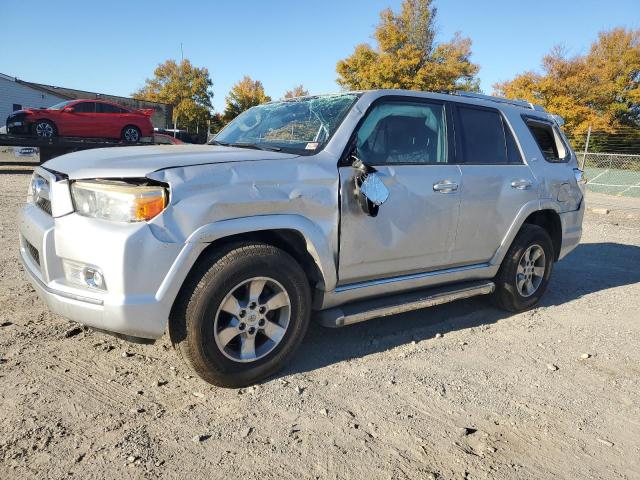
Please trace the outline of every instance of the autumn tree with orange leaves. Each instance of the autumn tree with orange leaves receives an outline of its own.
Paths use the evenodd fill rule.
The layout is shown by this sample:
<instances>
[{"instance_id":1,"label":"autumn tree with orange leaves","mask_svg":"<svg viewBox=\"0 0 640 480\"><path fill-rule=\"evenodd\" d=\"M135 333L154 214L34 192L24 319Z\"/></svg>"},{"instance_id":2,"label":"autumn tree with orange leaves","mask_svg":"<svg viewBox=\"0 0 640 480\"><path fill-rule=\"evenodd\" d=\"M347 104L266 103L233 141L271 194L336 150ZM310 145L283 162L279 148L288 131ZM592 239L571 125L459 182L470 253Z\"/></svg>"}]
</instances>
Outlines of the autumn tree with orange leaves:
<instances>
[{"instance_id":1,"label":"autumn tree with orange leaves","mask_svg":"<svg viewBox=\"0 0 640 480\"><path fill-rule=\"evenodd\" d=\"M393 88L426 91L477 90L479 83L476 76L479 70L479 66L471 62L471 40L463 37L458 33L449 41L440 43L436 41L435 28L436 9L430 0L404 0L400 12L396 14L390 8L381 12L380 21L374 34L377 44L376 48L366 44L358 45L352 55L338 62L336 69L339 76L337 82L345 88L357 90L362 89Z\"/></svg>"},{"instance_id":2,"label":"autumn tree with orange leaves","mask_svg":"<svg viewBox=\"0 0 640 480\"><path fill-rule=\"evenodd\" d=\"M616 28L609 31L601 32L587 54L569 57L563 48L557 46L542 60L542 73L529 71L518 75L512 80L494 85L495 94L512 98L524 99L542 105L550 112L561 115L566 121L565 130L574 135L583 134L590 126L596 131L613 133L623 130L627 138L633 136L640 146L640 30L630 30L622 28Z\"/></svg>"},{"instance_id":3,"label":"autumn tree with orange leaves","mask_svg":"<svg viewBox=\"0 0 640 480\"><path fill-rule=\"evenodd\" d=\"M254 106L271 101L271 97L266 95L262 83L258 80L254 80L248 76L244 76L243 79L235 84L225 99L226 105L223 115L224 122L229 122L244 111Z\"/></svg>"},{"instance_id":4,"label":"autumn tree with orange leaves","mask_svg":"<svg viewBox=\"0 0 640 480\"><path fill-rule=\"evenodd\" d=\"M303 85L302 84L295 86L293 89L286 91L283 98L288 99L305 96L309 95L309 91L305 89Z\"/></svg>"},{"instance_id":5,"label":"autumn tree with orange leaves","mask_svg":"<svg viewBox=\"0 0 640 480\"><path fill-rule=\"evenodd\" d=\"M174 60L168 60L158 65L154 72L154 77L146 80L144 87L133 93L132 98L169 104L173 106L173 123L179 122L179 127L195 131L198 127L202 128L206 126L211 116L213 94L211 89L213 84L208 69L194 66L187 58L178 63Z\"/></svg>"}]
</instances>

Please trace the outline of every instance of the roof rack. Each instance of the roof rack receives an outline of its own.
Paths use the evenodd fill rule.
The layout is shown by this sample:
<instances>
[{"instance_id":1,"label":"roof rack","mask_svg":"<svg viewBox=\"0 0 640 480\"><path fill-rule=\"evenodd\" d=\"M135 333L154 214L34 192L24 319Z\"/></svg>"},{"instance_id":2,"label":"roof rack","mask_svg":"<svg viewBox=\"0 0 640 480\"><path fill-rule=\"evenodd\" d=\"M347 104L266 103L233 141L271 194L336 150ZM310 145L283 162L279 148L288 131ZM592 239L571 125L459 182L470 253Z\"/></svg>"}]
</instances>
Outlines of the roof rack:
<instances>
[{"instance_id":1,"label":"roof rack","mask_svg":"<svg viewBox=\"0 0 640 480\"><path fill-rule=\"evenodd\" d=\"M491 101L499 103L503 103L537 111L545 112L547 111L543 107L524 100L512 99L501 97L493 96L471 92L463 91L458 90L452 93L455 95L465 97Z\"/></svg>"}]
</instances>

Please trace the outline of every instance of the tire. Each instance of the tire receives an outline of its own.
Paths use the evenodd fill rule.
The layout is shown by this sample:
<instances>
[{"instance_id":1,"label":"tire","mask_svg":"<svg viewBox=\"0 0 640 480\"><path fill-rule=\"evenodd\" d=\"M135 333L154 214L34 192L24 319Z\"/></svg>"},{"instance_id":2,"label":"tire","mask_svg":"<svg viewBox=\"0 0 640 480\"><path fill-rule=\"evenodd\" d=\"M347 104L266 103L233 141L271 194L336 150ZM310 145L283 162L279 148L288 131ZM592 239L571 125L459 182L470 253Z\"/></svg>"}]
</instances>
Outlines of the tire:
<instances>
[{"instance_id":1,"label":"tire","mask_svg":"<svg viewBox=\"0 0 640 480\"><path fill-rule=\"evenodd\" d=\"M129 125L122 129L121 138L124 143L138 143L141 137L141 133L140 129L132 125Z\"/></svg>"},{"instance_id":2,"label":"tire","mask_svg":"<svg viewBox=\"0 0 640 480\"><path fill-rule=\"evenodd\" d=\"M503 260L495 280L496 289L492 297L493 303L499 308L513 312L521 312L532 308L539 302L547 287L552 272L555 255L552 241L548 233L540 226L529 224L525 224L517 235ZM537 255L541 250L543 257ZM539 270L543 267L544 271Z\"/></svg>"},{"instance_id":3,"label":"tire","mask_svg":"<svg viewBox=\"0 0 640 480\"><path fill-rule=\"evenodd\" d=\"M259 243L235 243L206 255L186 280L171 313L169 330L172 343L184 360L202 379L217 386L238 388L262 381L285 366L299 346L309 326L311 298L309 283L300 265L287 253L270 245ZM259 290L263 280L262 293L255 303L251 301L251 289ZM262 309L270 305L272 309L263 314ZM254 351L251 357L252 327ZM277 305L288 301L288 306L278 307Z\"/></svg>"},{"instance_id":4,"label":"tire","mask_svg":"<svg viewBox=\"0 0 640 480\"><path fill-rule=\"evenodd\" d=\"M35 122L32 127L32 133L36 136L42 138L52 138L57 136L57 129L54 123L48 120L42 119Z\"/></svg>"}]
</instances>

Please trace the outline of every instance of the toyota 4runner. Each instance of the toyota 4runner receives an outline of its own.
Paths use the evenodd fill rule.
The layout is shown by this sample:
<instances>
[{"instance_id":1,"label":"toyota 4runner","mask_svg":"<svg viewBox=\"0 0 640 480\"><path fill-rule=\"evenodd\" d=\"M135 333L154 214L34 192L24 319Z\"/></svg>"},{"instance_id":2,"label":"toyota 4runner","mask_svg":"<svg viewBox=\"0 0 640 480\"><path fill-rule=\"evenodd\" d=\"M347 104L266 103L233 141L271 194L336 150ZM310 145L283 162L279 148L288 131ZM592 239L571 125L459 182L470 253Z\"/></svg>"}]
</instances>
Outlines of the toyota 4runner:
<instances>
[{"instance_id":1,"label":"toyota 4runner","mask_svg":"<svg viewBox=\"0 0 640 480\"><path fill-rule=\"evenodd\" d=\"M32 284L52 311L74 321L136 341L153 341L167 332L186 362L206 381L222 386L243 386L265 379L287 363L303 339L311 317L331 328L478 295L487 295L501 308L517 313L535 306L547 287L554 264L579 244L584 207L582 177L575 156L560 128L561 119L530 103L466 93L444 94L383 90L297 98L252 107L227 125L209 145L122 147L81 151L53 159L35 170L19 223L21 259Z\"/></svg>"}]
</instances>

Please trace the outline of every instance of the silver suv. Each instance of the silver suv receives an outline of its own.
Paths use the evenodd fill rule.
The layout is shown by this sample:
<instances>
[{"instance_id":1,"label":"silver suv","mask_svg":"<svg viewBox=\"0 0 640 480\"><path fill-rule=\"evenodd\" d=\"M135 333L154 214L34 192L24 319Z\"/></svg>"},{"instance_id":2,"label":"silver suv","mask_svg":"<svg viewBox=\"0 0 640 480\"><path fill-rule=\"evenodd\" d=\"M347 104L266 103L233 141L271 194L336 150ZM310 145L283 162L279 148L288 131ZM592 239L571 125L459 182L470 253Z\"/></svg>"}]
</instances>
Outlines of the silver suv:
<instances>
[{"instance_id":1,"label":"silver suv","mask_svg":"<svg viewBox=\"0 0 640 480\"><path fill-rule=\"evenodd\" d=\"M554 264L579 244L584 207L581 174L574 154L560 128L561 120L528 103L473 94L442 94L384 90L298 98L261 105L244 112L221 131L209 145L151 146L88 150L57 157L34 171L26 205L20 213L20 247L23 264L32 284L54 313L134 341L152 341L167 333L188 364L206 381L222 386L242 386L262 380L286 364L303 339L312 315L325 326L335 327L477 295L489 295L497 306L515 312L533 308L546 290Z\"/></svg>"}]
</instances>

